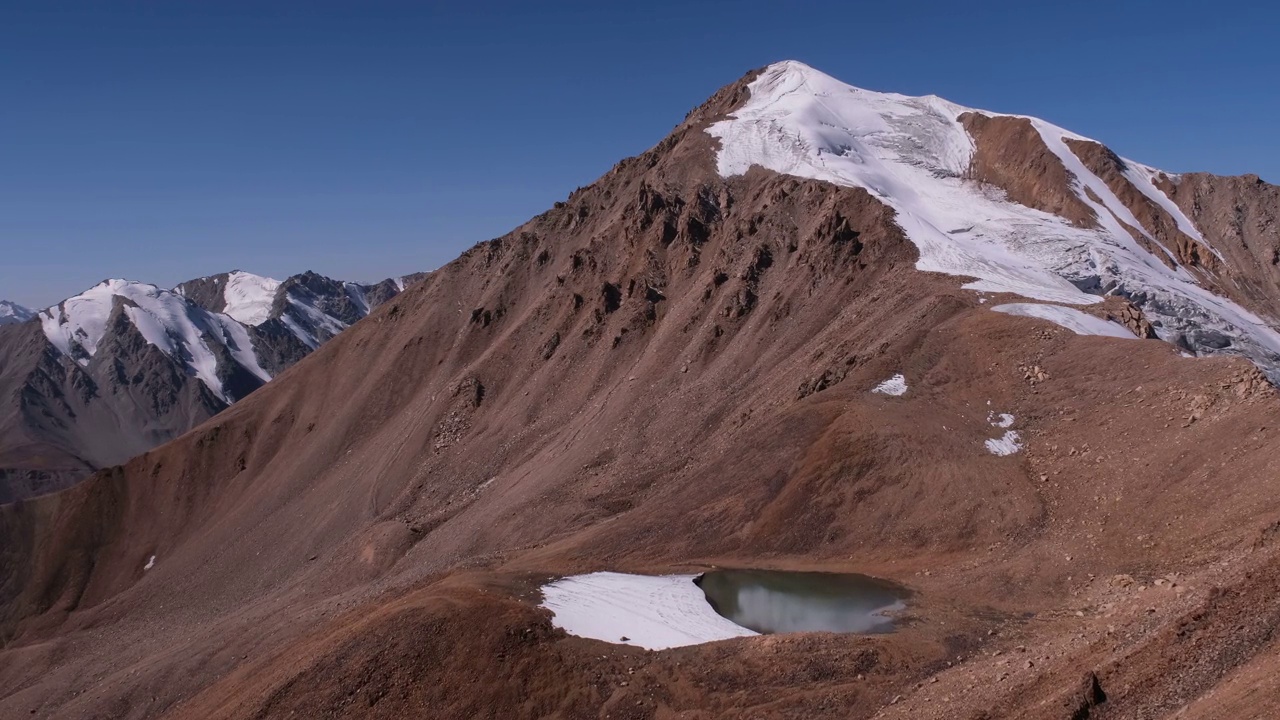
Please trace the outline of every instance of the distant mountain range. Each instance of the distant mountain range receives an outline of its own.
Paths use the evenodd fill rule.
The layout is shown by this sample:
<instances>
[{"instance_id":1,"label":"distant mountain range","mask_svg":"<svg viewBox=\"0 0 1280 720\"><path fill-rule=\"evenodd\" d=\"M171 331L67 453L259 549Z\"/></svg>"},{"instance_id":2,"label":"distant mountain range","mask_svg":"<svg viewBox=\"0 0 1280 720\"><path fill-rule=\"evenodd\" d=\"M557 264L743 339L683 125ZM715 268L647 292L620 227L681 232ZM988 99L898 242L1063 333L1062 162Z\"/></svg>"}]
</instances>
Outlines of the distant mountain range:
<instances>
[{"instance_id":1,"label":"distant mountain range","mask_svg":"<svg viewBox=\"0 0 1280 720\"><path fill-rule=\"evenodd\" d=\"M188 281L170 289L131 280L111 279L37 313L10 302L0 302L0 489L0 503L58 489L96 469L118 463L182 434L250 393L422 276L414 275L368 284L343 282L308 271L281 281L238 270Z\"/></svg>"},{"instance_id":2,"label":"distant mountain range","mask_svg":"<svg viewBox=\"0 0 1280 720\"><path fill-rule=\"evenodd\" d=\"M12 302L4 300L0 300L0 325L6 325L20 322L24 322L34 316L34 312L27 308Z\"/></svg>"}]
</instances>

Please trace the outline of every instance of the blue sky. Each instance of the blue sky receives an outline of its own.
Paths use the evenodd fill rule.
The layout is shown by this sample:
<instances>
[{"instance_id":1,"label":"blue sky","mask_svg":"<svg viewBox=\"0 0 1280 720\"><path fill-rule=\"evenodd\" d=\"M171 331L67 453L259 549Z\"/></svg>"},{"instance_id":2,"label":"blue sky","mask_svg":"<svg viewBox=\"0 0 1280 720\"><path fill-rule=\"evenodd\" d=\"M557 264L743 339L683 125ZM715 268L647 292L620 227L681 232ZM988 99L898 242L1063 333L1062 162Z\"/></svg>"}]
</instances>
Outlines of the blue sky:
<instances>
[{"instance_id":1,"label":"blue sky","mask_svg":"<svg viewBox=\"0 0 1280 720\"><path fill-rule=\"evenodd\" d=\"M693 107L748 70L780 59L797 58L856 86L914 94L934 93L968 106L1036 115L1105 142L1123 155L1173 171L1253 172L1280 182L1280 54L1273 51L1280 12L1261 2L754 2L417 2L0 2L0 298L44 306L111 276L166 284L235 268L281 277L310 268L340 278L369 280L439 266L473 243L504 233L663 137Z\"/></svg>"}]
</instances>

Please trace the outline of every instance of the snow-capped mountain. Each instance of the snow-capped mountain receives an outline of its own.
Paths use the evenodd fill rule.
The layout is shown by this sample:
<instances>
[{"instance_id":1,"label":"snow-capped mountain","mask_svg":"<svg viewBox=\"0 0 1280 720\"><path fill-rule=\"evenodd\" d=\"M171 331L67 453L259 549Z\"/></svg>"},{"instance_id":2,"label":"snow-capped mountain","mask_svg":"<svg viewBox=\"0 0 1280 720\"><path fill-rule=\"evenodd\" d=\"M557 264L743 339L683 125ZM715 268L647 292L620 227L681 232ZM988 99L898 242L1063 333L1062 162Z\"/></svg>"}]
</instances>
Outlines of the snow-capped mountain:
<instances>
[{"instance_id":1,"label":"snow-capped mountain","mask_svg":"<svg viewBox=\"0 0 1280 720\"><path fill-rule=\"evenodd\" d=\"M237 271L190 281L170 289L131 280L110 279L34 315L38 322L8 325L0 335L0 391L8 387L17 412L7 413L6 440L0 443L0 475L20 474L42 490L92 469L118 463L183 432L243 398L398 292L418 275L367 284L337 281L309 272L282 281Z\"/></svg>"},{"instance_id":2,"label":"snow-capped mountain","mask_svg":"<svg viewBox=\"0 0 1280 720\"><path fill-rule=\"evenodd\" d=\"M777 172L866 190L897 211L896 220L919 250L918 269L974 278L965 287L981 292L1014 294L1051 303L1091 305L1107 294L1127 298L1144 313L1159 337L1196 354L1238 354L1253 360L1275 381L1280 379L1280 334L1276 330L1275 299L1247 292L1233 275L1241 271L1201 229L1174 197L1184 178L1119 157L1099 143L1036 118L1000 114L964 107L934 96L912 97L855 88L796 61L770 65L749 85L750 99L728 118L713 124L707 131L720 141L716 165L725 178L742 174L755 165Z\"/></svg>"},{"instance_id":3,"label":"snow-capped mountain","mask_svg":"<svg viewBox=\"0 0 1280 720\"><path fill-rule=\"evenodd\" d=\"M173 291L206 311L227 315L251 330L259 360L270 374L277 374L402 290L405 285L421 278L423 273L366 284L335 280L312 272L306 272L281 281L237 270L184 282Z\"/></svg>"},{"instance_id":4,"label":"snow-capped mountain","mask_svg":"<svg viewBox=\"0 0 1280 720\"><path fill-rule=\"evenodd\" d=\"M210 311L226 314L246 326L261 327L276 319L286 326L293 335L310 348L314 348L402 290L406 283L418 279L422 274L384 280L373 285L334 280L312 272L303 273L281 281L237 270L184 283L175 288L176 292Z\"/></svg>"},{"instance_id":5,"label":"snow-capped mountain","mask_svg":"<svg viewBox=\"0 0 1280 720\"><path fill-rule=\"evenodd\" d=\"M1243 358L1189 359L1152 333L1201 352L1252 352L1264 364L1269 308L1280 307L1280 189L1249 178L1159 174L1030 118L980 113L939 100L860 92L792 62L749 73L689 113L668 136L502 237L478 244L220 417L69 492L0 510L0 665L23 689L0 697L0 716L94 717L103 707L198 717L348 716L355 705L387 718L433 709L441 717L600 716L630 706L636 716L973 718L1162 717L1273 717L1276 700L1250 689L1277 671L1280 474L1275 472L1277 391ZM898 587L892 606L850 593L902 630L864 639L828 632L755 638L716 621L690 571L690 558L780 571L869 571ZM33 361L0 349L0 368L27 363L32 386L70 372L30 415L48 438L63 424L118 439L113 403L81 397L165 398L149 386L184 380L182 403L213 394L141 333L120 297L87 366L53 348L38 321L7 327L46 351ZM283 318L339 322L371 295L314 277L293 283L227 276L184 285L179 295L211 314L242 319L263 370L272 371L261 333L306 347ZM604 692L562 692L585 681L584 667L604 672ZM319 643L312 621L339 611L362 622L329 622ZM683 648L644 655L604 643ZM535 597L529 578L560 579ZM747 667L706 681L706 667ZM209 331L200 337L215 356L224 345ZM639 660L634 683L611 682Z\"/></svg>"},{"instance_id":6,"label":"snow-capped mountain","mask_svg":"<svg viewBox=\"0 0 1280 720\"><path fill-rule=\"evenodd\" d=\"M34 311L10 301L0 300L0 325L24 322L34 316Z\"/></svg>"},{"instance_id":7,"label":"snow-capped mountain","mask_svg":"<svg viewBox=\"0 0 1280 720\"><path fill-rule=\"evenodd\" d=\"M264 383L272 377L259 363L248 328L229 315L206 311L175 292L135 281L111 279L38 314L45 335L56 350L82 367L89 367L109 331L120 333L124 325L141 334L146 343L157 349L190 375L201 381L216 398L227 403L233 402L255 387L254 382L242 383L239 391L232 390L226 381L232 374L242 371Z\"/></svg>"}]
</instances>

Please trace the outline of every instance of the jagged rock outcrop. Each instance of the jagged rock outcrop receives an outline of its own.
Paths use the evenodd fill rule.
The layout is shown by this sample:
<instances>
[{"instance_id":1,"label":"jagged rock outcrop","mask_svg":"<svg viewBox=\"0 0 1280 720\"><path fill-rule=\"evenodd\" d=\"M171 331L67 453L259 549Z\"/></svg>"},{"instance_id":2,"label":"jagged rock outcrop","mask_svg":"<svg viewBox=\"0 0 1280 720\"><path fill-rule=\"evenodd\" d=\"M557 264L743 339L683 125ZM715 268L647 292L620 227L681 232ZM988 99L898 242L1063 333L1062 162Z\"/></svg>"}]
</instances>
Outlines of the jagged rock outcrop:
<instances>
[{"instance_id":1,"label":"jagged rock outcrop","mask_svg":"<svg viewBox=\"0 0 1280 720\"><path fill-rule=\"evenodd\" d=\"M1072 187L1074 179L1057 156L1050 152L1040 134L1028 118L986 115L979 112L964 112L957 119L973 139L974 149L966 177L1003 189L1010 200L1064 218L1079 227L1098 227L1097 212L1083 203Z\"/></svg>"},{"instance_id":2,"label":"jagged rock outcrop","mask_svg":"<svg viewBox=\"0 0 1280 720\"><path fill-rule=\"evenodd\" d=\"M1142 310L1128 300L1120 299L1118 311L1107 313L1109 319L1125 327L1140 339L1157 339L1158 335L1153 324L1143 315Z\"/></svg>"},{"instance_id":3,"label":"jagged rock outcrop","mask_svg":"<svg viewBox=\"0 0 1280 720\"><path fill-rule=\"evenodd\" d=\"M1265 182L1254 174L1228 178L1199 172L1161 178L1160 187L1186 213L1192 217L1215 249L1223 255L1221 290L1259 314L1275 322L1280 320L1280 187Z\"/></svg>"}]
</instances>

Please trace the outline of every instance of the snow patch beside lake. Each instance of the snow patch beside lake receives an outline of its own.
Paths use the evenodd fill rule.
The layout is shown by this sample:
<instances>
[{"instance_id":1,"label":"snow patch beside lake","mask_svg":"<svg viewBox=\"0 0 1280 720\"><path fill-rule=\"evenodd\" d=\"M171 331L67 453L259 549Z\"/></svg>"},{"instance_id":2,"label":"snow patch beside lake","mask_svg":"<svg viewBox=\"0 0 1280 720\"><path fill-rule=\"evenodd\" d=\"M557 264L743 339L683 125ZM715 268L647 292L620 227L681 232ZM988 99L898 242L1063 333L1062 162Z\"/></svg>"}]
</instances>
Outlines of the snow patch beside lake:
<instances>
[{"instance_id":1,"label":"snow patch beside lake","mask_svg":"<svg viewBox=\"0 0 1280 720\"><path fill-rule=\"evenodd\" d=\"M559 579L543 587L543 607L552 611L554 625L572 635L657 650L758 634L723 618L713 610L702 591L694 582L696 575L647 576L610 572L598 572Z\"/></svg>"},{"instance_id":2,"label":"snow patch beside lake","mask_svg":"<svg viewBox=\"0 0 1280 720\"><path fill-rule=\"evenodd\" d=\"M1126 339L1137 339L1134 334L1119 324L1092 316L1075 309L1054 305L1027 303L1015 303L995 306L994 311L1017 316L1031 317L1046 320L1081 335L1105 336Z\"/></svg>"}]
</instances>

